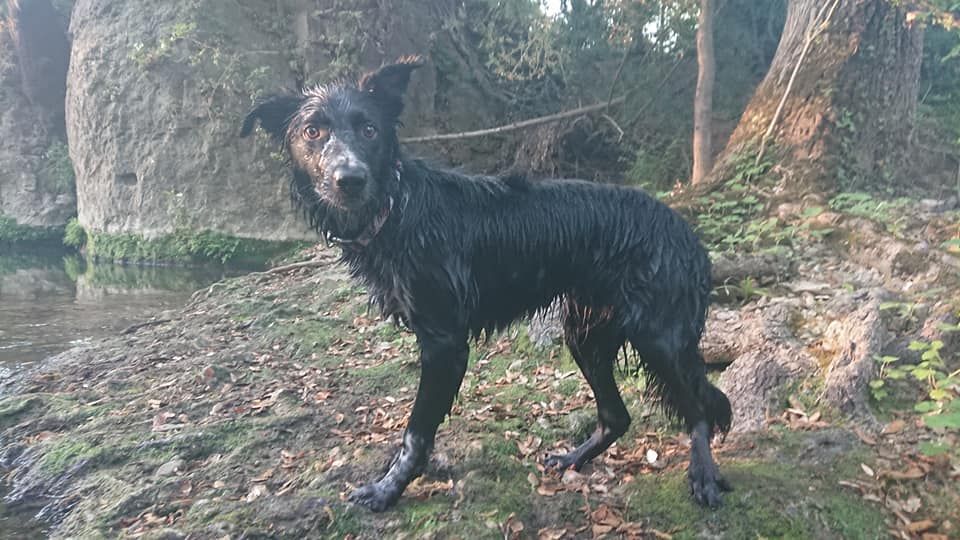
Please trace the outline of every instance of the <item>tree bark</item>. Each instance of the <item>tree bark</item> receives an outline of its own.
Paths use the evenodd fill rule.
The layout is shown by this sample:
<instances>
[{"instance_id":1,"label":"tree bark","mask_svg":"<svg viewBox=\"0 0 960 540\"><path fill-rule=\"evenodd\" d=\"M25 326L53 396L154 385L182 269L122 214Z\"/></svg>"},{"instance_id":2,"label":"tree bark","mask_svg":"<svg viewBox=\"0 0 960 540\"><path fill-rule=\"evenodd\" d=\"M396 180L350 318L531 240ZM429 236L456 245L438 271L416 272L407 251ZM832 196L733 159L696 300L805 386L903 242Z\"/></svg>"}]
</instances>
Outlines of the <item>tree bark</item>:
<instances>
[{"instance_id":1,"label":"tree bark","mask_svg":"<svg viewBox=\"0 0 960 540\"><path fill-rule=\"evenodd\" d=\"M863 187L866 183L893 177L904 164L917 98L922 49L922 27L907 22L906 9L889 0L791 0L781 40L769 71L757 89L711 174L710 182L722 181L731 176L740 157L757 153L760 140L773 123L768 148L776 151L778 161L792 178L791 182L801 190ZM787 87L792 78L794 82L788 93Z\"/></svg>"},{"instance_id":2,"label":"tree bark","mask_svg":"<svg viewBox=\"0 0 960 540\"><path fill-rule=\"evenodd\" d=\"M694 105L693 159L691 183L698 184L708 175L712 167L712 143L711 139L712 119L712 103L715 72L715 62L713 32L713 0L700 0L700 9L696 37L698 68L698 77Z\"/></svg>"}]
</instances>

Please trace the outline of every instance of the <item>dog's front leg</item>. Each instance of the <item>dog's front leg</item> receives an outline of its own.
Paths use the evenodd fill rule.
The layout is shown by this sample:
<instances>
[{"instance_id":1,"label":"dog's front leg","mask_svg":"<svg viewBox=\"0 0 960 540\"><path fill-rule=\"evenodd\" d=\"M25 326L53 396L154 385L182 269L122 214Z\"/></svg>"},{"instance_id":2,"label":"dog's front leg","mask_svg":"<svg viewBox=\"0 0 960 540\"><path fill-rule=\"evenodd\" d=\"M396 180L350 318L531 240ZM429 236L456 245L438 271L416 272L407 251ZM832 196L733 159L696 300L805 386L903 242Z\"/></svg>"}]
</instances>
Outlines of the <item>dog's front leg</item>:
<instances>
[{"instance_id":1,"label":"dog's front leg","mask_svg":"<svg viewBox=\"0 0 960 540\"><path fill-rule=\"evenodd\" d=\"M432 449L437 429L450 410L454 399L459 390L467 366L468 348L466 338L455 339L448 336L424 335L418 333L421 349L421 376L417 395L401 447L391 460L385 475L377 481L359 488L350 495L350 500L377 512L385 510L395 504L408 484L423 472Z\"/></svg>"}]
</instances>

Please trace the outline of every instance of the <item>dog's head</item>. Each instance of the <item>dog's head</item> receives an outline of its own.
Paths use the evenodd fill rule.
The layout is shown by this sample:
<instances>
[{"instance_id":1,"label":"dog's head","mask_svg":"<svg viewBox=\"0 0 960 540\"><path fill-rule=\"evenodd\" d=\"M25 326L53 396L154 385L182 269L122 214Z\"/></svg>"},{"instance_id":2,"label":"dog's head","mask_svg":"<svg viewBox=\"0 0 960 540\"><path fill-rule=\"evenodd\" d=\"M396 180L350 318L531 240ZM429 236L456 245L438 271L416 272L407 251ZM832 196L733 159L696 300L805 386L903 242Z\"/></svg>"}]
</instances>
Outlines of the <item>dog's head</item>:
<instances>
[{"instance_id":1,"label":"dog's head","mask_svg":"<svg viewBox=\"0 0 960 540\"><path fill-rule=\"evenodd\" d=\"M350 235L372 214L376 215L398 188L399 147L396 130L403 107L403 98L412 71L425 63L420 57L404 57L354 81L325 84L293 94L272 96L259 104L246 116L240 136L248 135L258 120L263 129L286 147L294 169L294 196L308 207L321 207L325 214L337 214L339 223L337 234Z\"/></svg>"}]
</instances>

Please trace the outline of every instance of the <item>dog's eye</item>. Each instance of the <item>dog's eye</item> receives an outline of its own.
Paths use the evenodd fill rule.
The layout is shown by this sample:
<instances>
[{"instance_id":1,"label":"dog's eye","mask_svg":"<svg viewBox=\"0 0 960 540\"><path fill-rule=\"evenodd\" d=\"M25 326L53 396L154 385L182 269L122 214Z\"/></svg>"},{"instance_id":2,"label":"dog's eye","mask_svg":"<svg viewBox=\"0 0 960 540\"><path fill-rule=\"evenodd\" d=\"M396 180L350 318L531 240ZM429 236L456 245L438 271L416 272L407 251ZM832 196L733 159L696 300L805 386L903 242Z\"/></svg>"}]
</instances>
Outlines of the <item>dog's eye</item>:
<instances>
[{"instance_id":1,"label":"dog's eye","mask_svg":"<svg viewBox=\"0 0 960 540\"><path fill-rule=\"evenodd\" d=\"M327 129L320 128L313 126L307 126L303 132L304 137L311 140L316 140L326 138L328 133Z\"/></svg>"},{"instance_id":2,"label":"dog's eye","mask_svg":"<svg viewBox=\"0 0 960 540\"><path fill-rule=\"evenodd\" d=\"M362 128L361 132L364 137L368 139L374 139L377 135L377 129L372 123L366 123Z\"/></svg>"}]
</instances>

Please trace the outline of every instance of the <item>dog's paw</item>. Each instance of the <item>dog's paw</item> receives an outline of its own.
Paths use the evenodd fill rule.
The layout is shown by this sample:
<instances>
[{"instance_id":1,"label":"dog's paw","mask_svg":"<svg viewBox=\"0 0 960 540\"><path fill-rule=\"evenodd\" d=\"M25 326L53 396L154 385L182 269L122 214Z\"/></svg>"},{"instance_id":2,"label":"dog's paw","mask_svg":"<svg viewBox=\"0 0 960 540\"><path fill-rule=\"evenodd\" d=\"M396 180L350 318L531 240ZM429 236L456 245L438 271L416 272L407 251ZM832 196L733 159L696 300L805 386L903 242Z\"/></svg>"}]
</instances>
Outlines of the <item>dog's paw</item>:
<instances>
[{"instance_id":1,"label":"dog's paw","mask_svg":"<svg viewBox=\"0 0 960 540\"><path fill-rule=\"evenodd\" d=\"M722 502L722 498L721 493L733 491L731 484L722 477L716 467L701 467L688 471L688 477L690 492L694 499L699 505L715 509L721 506Z\"/></svg>"},{"instance_id":2,"label":"dog's paw","mask_svg":"<svg viewBox=\"0 0 960 540\"><path fill-rule=\"evenodd\" d=\"M378 482L365 485L355 490L349 495L348 500L353 503L363 506L374 512L382 512L393 506L399 498L399 494L395 494L390 490L386 489Z\"/></svg>"},{"instance_id":3,"label":"dog's paw","mask_svg":"<svg viewBox=\"0 0 960 540\"><path fill-rule=\"evenodd\" d=\"M545 457L544 461L544 465L549 468L559 471L563 471L572 467L576 470L580 468L576 462L575 452L571 452L564 454L550 454Z\"/></svg>"}]
</instances>

